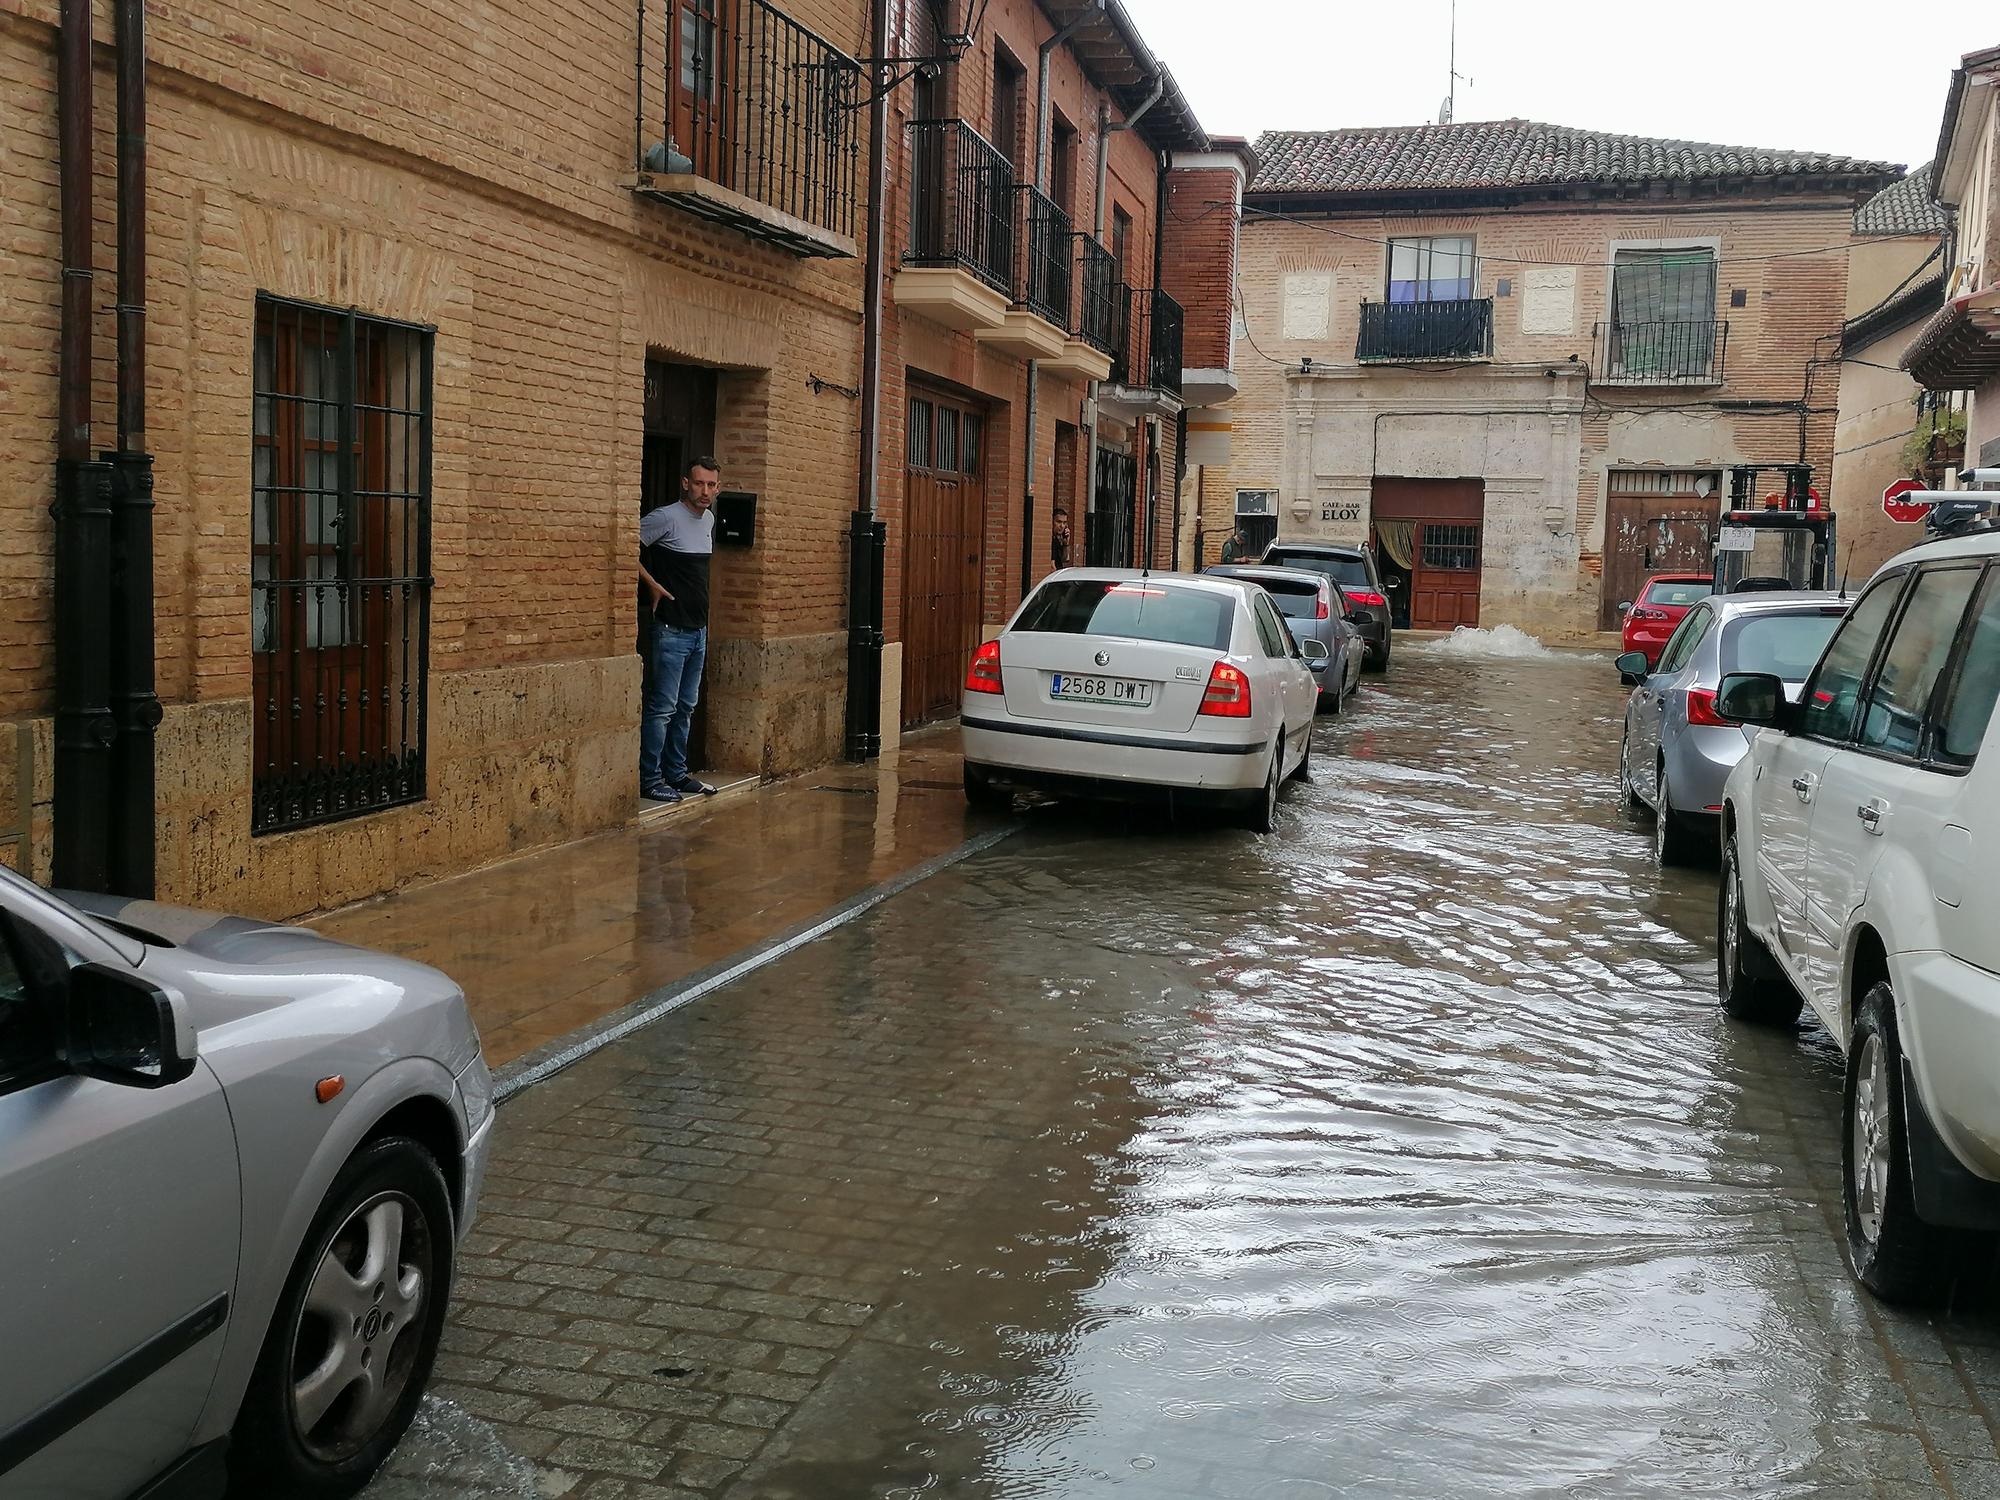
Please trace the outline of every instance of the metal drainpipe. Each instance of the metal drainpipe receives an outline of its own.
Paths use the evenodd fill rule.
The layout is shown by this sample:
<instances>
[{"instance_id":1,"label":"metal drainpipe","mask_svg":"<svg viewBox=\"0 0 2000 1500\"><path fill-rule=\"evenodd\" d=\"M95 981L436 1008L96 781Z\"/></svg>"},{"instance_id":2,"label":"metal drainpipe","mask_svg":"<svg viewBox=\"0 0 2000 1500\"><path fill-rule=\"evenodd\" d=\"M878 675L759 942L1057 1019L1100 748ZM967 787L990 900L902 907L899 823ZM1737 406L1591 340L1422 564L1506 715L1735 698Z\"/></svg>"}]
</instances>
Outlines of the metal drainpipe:
<instances>
[{"instance_id":1,"label":"metal drainpipe","mask_svg":"<svg viewBox=\"0 0 2000 1500\"><path fill-rule=\"evenodd\" d=\"M112 455L111 702L118 730L112 760L115 795L110 842L110 889L124 896L149 899L155 894L156 729L162 717L155 676L153 569L153 459L146 449L146 84L145 0L117 0L117 393L118 451Z\"/></svg>"},{"instance_id":2,"label":"metal drainpipe","mask_svg":"<svg viewBox=\"0 0 2000 1500\"><path fill-rule=\"evenodd\" d=\"M54 666L53 881L58 886L101 892L108 888L112 741L116 729L109 703L110 642L105 604L110 585L110 507L108 466L91 457L93 113L91 0L61 0L58 66L58 112L62 272L59 355L58 456L53 521ZM24 786L16 797L33 796Z\"/></svg>"},{"instance_id":3,"label":"metal drainpipe","mask_svg":"<svg viewBox=\"0 0 2000 1500\"><path fill-rule=\"evenodd\" d=\"M1156 75L1152 91L1137 109L1123 121L1115 124L1110 121L1108 106L1100 99L1098 110L1098 148L1095 178L1094 228L1096 238L1102 244L1106 214L1106 193L1109 141L1113 132L1133 129L1164 94L1166 75L1163 68ZM1085 541L1088 546L1090 525L1097 511L1097 473L1100 382L1091 381L1088 392L1091 419L1087 458L1086 490L1083 511L1086 518Z\"/></svg>"},{"instance_id":4,"label":"metal drainpipe","mask_svg":"<svg viewBox=\"0 0 2000 1500\"><path fill-rule=\"evenodd\" d=\"M857 506L850 523L849 629L845 756L856 763L880 755L881 676L883 649L883 593L886 526L875 518L879 476L879 427L888 109L881 59L888 55L888 0L871 0L869 201L865 269Z\"/></svg>"},{"instance_id":5,"label":"metal drainpipe","mask_svg":"<svg viewBox=\"0 0 2000 1500\"><path fill-rule=\"evenodd\" d=\"M1031 583L1034 557L1035 465L1039 376L1039 362L1031 359L1026 366L1025 456L1020 567L1020 595L1025 598ZM1052 53L1071 38L1091 17L1104 11L1106 0L1096 0L1096 4L1080 13L1039 47L1034 184L1038 192L1047 192L1048 141L1051 125L1050 73Z\"/></svg>"}]
</instances>

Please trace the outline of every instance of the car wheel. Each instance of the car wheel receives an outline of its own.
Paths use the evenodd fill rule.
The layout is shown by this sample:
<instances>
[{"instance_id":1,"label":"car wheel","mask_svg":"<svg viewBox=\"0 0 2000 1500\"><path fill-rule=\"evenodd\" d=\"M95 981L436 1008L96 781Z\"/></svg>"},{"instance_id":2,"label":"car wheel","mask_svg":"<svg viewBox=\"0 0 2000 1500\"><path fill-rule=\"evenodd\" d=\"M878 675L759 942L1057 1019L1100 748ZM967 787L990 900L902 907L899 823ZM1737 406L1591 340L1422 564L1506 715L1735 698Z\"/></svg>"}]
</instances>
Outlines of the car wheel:
<instances>
[{"instance_id":1,"label":"car wheel","mask_svg":"<svg viewBox=\"0 0 2000 1500\"><path fill-rule=\"evenodd\" d=\"M1903 1067L1891 985L1881 981L1864 996L1856 1016L1848 1050L1843 1108L1843 1166L1845 1222L1850 1259L1857 1279L1884 1301L1921 1304L1937 1301L1950 1288L1964 1237L1919 1219L1914 1206L1903 1094Z\"/></svg>"},{"instance_id":2,"label":"car wheel","mask_svg":"<svg viewBox=\"0 0 2000 1500\"><path fill-rule=\"evenodd\" d=\"M1654 851L1657 863L1664 868L1691 864L1695 858L1694 838L1672 806L1666 769L1663 763L1658 774L1654 823Z\"/></svg>"},{"instance_id":3,"label":"car wheel","mask_svg":"<svg viewBox=\"0 0 2000 1500\"><path fill-rule=\"evenodd\" d=\"M1313 742L1311 726L1309 722L1304 731L1304 749L1298 766L1294 768L1289 779L1297 782L1310 784L1311 780Z\"/></svg>"},{"instance_id":4,"label":"car wheel","mask_svg":"<svg viewBox=\"0 0 2000 1500\"><path fill-rule=\"evenodd\" d=\"M229 1453L231 1494L291 1500L335 1500L358 1492L401 1438L414 1415L435 1359L453 1272L454 1228L450 1199L438 1164L421 1145L403 1136L365 1144L340 1170L309 1230L281 1295L240 1410Z\"/></svg>"},{"instance_id":5,"label":"car wheel","mask_svg":"<svg viewBox=\"0 0 2000 1500\"><path fill-rule=\"evenodd\" d=\"M1639 819L1646 810L1631 784L1628 771L1629 759L1629 727L1621 736L1618 766L1618 802L1621 813L1631 819Z\"/></svg>"},{"instance_id":6,"label":"car wheel","mask_svg":"<svg viewBox=\"0 0 2000 1500\"><path fill-rule=\"evenodd\" d=\"M1803 998L1784 977L1768 948L1748 926L1737 846L1733 834L1724 842L1718 916L1718 994L1724 1012L1737 1020L1778 1027L1796 1024L1803 1007Z\"/></svg>"},{"instance_id":7,"label":"car wheel","mask_svg":"<svg viewBox=\"0 0 2000 1500\"><path fill-rule=\"evenodd\" d=\"M984 768L968 763L963 766L963 786L967 803L975 809L988 812L1005 812L1011 810L1013 799L1012 790L995 783Z\"/></svg>"},{"instance_id":8,"label":"car wheel","mask_svg":"<svg viewBox=\"0 0 2000 1500\"><path fill-rule=\"evenodd\" d=\"M1390 646L1386 638L1379 650L1371 648L1364 653L1363 666L1364 672L1381 673L1386 671L1390 657Z\"/></svg>"},{"instance_id":9,"label":"car wheel","mask_svg":"<svg viewBox=\"0 0 2000 1500\"><path fill-rule=\"evenodd\" d=\"M1264 786L1249 806L1245 819L1246 826L1255 834L1269 834L1275 829L1276 815L1283 775L1284 736L1281 729L1277 746Z\"/></svg>"}]
</instances>

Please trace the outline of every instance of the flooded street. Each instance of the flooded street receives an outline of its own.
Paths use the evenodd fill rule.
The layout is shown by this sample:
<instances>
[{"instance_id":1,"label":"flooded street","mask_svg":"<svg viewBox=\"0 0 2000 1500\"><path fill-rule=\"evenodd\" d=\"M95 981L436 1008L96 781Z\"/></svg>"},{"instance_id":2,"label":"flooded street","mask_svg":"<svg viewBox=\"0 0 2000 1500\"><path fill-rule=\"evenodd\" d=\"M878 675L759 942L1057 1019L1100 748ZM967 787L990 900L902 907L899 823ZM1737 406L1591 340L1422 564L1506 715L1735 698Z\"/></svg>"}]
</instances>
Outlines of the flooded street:
<instances>
[{"instance_id":1,"label":"flooded street","mask_svg":"<svg viewBox=\"0 0 2000 1500\"><path fill-rule=\"evenodd\" d=\"M1839 1249L1839 1054L1815 1024L1773 1035L1725 1022L1713 1001L1714 871L1658 872L1645 828L1620 815L1612 784L1622 692L1603 658L1403 643L1390 673L1317 731L1314 783L1290 790L1276 835L1051 806L1027 813L1020 832L813 944L604 1051L509 1104L430 1411L374 1495L1027 1497L1956 1496L2000 1496L2000 1317L1991 1298L1936 1319L1888 1311L1853 1287Z\"/></svg>"}]
</instances>

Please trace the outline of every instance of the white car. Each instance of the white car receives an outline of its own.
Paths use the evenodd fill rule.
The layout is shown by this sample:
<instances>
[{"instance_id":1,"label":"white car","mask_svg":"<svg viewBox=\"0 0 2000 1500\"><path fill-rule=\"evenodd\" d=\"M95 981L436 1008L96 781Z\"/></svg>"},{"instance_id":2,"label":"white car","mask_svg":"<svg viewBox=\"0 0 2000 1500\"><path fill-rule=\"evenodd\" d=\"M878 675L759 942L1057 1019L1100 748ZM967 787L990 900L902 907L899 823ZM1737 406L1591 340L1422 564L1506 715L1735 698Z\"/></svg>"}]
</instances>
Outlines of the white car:
<instances>
[{"instance_id":1,"label":"white car","mask_svg":"<svg viewBox=\"0 0 2000 1500\"><path fill-rule=\"evenodd\" d=\"M1000 635L979 648L968 671L962 702L965 792L974 806L1006 806L1017 787L1105 796L1164 789L1178 800L1213 801L1238 807L1253 830L1270 831L1283 781L1308 775L1317 686L1309 663L1263 589L1235 579L1110 569L1068 569L1053 574L1027 599Z\"/></svg>"},{"instance_id":2,"label":"white car","mask_svg":"<svg viewBox=\"0 0 2000 1500\"><path fill-rule=\"evenodd\" d=\"M1992 896L2000 887L2000 733L1991 720L2000 685L2000 532L1987 531L1922 546L1890 562L1870 583L1830 641L1795 705L1774 676L1733 674L1722 682L1717 708L1728 717L1763 727L1724 787L1718 982L1723 1006L1739 1018L1789 1025L1807 1001L1847 1053L1843 1130L1847 1240L1857 1278L1888 1300L1927 1300L1949 1287L1969 1230L2000 1231L2000 931Z\"/></svg>"}]
</instances>

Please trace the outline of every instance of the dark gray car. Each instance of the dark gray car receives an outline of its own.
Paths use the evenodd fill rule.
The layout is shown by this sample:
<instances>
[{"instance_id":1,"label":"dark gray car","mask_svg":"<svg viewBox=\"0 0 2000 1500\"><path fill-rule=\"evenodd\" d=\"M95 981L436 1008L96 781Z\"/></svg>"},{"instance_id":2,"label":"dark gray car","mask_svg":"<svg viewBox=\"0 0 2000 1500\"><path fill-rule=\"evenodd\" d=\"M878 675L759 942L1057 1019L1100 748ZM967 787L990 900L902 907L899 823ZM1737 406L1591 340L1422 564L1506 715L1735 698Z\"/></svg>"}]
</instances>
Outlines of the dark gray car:
<instances>
[{"instance_id":1,"label":"dark gray car","mask_svg":"<svg viewBox=\"0 0 2000 1500\"><path fill-rule=\"evenodd\" d=\"M1252 565L1223 564L1203 569L1206 574L1240 579L1258 584L1272 597L1288 629L1311 664L1319 692L1319 707L1339 712L1358 686L1367 648L1350 605L1338 584L1324 573L1309 570ZM1313 649L1312 642L1323 648L1324 656Z\"/></svg>"},{"instance_id":2,"label":"dark gray car","mask_svg":"<svg viewBox=\"0 0 2000 1500\"><path fill-rule=\"evenodd\" d=\"M1389 602L1374 555L1366 548L1328 543L1279 541L1269 546L1261 560L1262 565L1316 571L1329 577L1344 590L1355 624L1366 645L1365 669L1372 671L1385 671L1390 657L1392 628Z\"/></svg>"}]
</instances>

